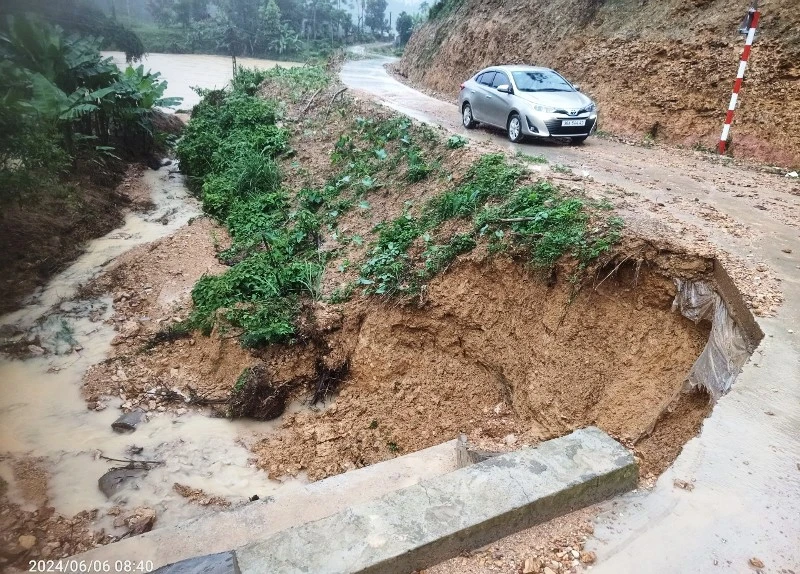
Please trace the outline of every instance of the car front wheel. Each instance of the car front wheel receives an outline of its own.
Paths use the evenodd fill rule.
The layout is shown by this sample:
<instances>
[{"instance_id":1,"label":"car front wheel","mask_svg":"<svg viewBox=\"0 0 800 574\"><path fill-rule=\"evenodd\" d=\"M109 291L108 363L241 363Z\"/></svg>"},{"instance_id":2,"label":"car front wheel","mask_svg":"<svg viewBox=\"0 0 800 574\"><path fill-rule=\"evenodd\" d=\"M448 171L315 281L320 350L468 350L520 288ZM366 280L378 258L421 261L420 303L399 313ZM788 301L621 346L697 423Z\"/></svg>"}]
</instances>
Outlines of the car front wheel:
<instances>
[{"instance_id":1,"label":"car front wheel","mask_svg":"<svg viewBox=\"0 0 800 574\"><path fill-rule=\"evenodd\" d=\"M509 118L507 128L509 140L515 143L520 143L524 138L522 131L522 126L520 117L517 113L513 113Z\"/></svg>"},{"instance_id":2,"label":"car front wheel","mask_svg":"<svg viewBox=\"0 0 800 574\"><path fill-rule=\"evenodd\" d=\"M477 125L473 117L471 105L469 103L465 103L462 110L462 116L463 126L467 129L472 129Z\"/></svg>"}]
</instances>

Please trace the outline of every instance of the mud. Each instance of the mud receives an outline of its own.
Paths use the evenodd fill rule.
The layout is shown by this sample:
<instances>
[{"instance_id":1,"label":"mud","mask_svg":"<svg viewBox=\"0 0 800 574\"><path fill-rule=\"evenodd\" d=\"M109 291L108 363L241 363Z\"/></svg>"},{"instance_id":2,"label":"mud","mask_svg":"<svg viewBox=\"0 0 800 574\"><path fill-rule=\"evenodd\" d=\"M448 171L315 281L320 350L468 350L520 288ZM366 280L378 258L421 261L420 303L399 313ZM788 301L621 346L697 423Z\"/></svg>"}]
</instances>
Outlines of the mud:
<instances>
[{"instance_id":1,"label":"mud","mask_svg":"<svg viewBox=\"0 0 800 574\"><path fill-rule=\"evenodd\" d=\"M3 276L0 280L0 315L19 308L23 300L82 253L86 241L104 235L120 225L123 220L123 211L134 201L128 192L134 192L143 168L137 165L130 168L119 186L112 190L93 184L87 177L63 196L52 193L42 197L28 198L4 206L0 215L0 266L3 270Z\"/></svg>"}]
</instances>

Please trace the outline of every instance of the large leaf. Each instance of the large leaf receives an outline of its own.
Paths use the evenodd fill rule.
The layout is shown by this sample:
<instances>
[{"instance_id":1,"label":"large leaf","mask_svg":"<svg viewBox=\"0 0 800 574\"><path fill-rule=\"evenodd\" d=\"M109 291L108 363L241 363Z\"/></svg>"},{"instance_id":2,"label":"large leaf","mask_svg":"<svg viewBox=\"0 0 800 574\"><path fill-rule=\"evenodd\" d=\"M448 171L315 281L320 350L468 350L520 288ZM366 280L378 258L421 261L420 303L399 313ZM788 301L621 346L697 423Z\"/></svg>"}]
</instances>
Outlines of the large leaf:
<instances>
[{"instance_id":1,"label":"large leaf","mask_svg":"<svg viewBox=\"0 0 800 574\"><path fill-rule=\"evenodd\" d=\"M32 97L29 103L32 109L38 114L44 118L54 120L71 107L72 103L68 95L52 82L41 74L33 72L29 74L32 90Z\"/></svg>"}]
</instances>

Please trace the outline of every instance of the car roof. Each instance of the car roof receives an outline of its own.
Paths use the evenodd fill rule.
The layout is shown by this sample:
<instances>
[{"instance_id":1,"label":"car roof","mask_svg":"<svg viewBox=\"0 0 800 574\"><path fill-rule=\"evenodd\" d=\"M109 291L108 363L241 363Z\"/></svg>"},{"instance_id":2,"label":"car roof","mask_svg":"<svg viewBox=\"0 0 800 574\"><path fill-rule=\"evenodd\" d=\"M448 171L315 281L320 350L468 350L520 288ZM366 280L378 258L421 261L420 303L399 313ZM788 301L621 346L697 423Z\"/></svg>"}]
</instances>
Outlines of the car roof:
<instances>
[{"instance_id":1,"label":"car roof","mask_svg":"<svg viewBox=\"0 0 800 574\"><path fill-rule=\"evenodd\" d=\"M477 73L481 73L487 71L502 71L509 72L532 71L553 71L551 68L535 66L523 65L498 65L496 66L491 66L481 70Z\"/></svg>"}]
</instances>

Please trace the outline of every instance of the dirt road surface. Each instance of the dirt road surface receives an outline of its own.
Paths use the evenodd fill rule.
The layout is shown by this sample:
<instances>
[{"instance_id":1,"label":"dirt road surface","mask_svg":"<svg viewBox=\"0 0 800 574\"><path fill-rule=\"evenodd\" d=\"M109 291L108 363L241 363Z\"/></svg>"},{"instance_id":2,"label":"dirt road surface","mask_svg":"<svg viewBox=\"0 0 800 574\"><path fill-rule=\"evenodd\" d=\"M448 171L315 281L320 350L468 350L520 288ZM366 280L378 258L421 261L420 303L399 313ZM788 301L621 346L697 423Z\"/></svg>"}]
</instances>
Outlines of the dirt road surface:
<instances>
[{"instance_id":1,"label":"dirt road surface","mask_svg":"<svg viewBox=\"0 0 800 574\"><path fill-rule=\"evenodd\" d=\"M664 147L644 147L593 137L581 148L547 143L510 144L501 133L485 130L464 131L456 105L427 96L393 79L384 69L389 57L346 62L340 77L350 89L405 114L471 138L476 145L544 156L552 163L570 167L574 178L593 179L614 191L633 222L643 213L672 233L700 236L714 249L727 251L733 259L760 273L749 287L758 292L772 281L783 297L770 287L772 298L745 292L766 336L729 393L718 402L699 435L687 444L673 466L661 476L653 490L622 497L601 514L586 548L598 552L594 572L719 572L721 568L737 572L754 571L752 565L764 562L764 572L796 572L800 561L800 405L800 207L800 181L768 167L741 164L700 152ZM675 487L676 480L693 484L693 489Z\"/></svg>"}]
</instances>

